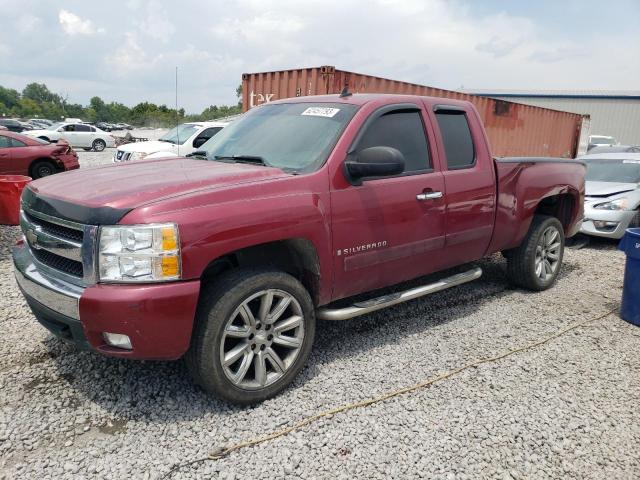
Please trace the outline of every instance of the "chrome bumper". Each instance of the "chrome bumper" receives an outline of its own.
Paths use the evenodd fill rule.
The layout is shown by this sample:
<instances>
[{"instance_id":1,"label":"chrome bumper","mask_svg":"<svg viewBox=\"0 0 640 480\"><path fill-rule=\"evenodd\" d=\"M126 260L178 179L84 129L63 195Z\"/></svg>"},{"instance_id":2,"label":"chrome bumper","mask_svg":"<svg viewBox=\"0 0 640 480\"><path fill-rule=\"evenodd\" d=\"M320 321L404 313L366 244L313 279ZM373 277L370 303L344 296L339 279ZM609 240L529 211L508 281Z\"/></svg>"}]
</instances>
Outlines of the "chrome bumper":
<instances>
[{"instance_id":1,"label":"chrome bumper","mask_svg":"<svg viewBox=\"0 0 640 480\"><path fill-rule=\"evenodd\" d=\"M27 245L23 243L14 247L13 254L16 280L25 295L57 313L76 320L80 320L79 309L79 300L84 290L83 287L69 283L63 280L53 277L38 269Z\"/></svg>"}]
</instances>

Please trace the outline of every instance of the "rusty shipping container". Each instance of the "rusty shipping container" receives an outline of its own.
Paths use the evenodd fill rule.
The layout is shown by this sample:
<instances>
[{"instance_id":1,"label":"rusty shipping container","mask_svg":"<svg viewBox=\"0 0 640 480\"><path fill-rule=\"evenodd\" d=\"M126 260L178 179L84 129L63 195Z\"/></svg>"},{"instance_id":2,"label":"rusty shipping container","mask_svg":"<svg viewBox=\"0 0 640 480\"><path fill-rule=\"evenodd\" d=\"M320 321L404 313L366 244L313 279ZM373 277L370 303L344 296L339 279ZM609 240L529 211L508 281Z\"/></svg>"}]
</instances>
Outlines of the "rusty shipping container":
<instances>
[{"instance_id":1,"label":"rusty shipping container","mask_svg":"<svg viewBox=\"0 0 640 480\"><path fill-rule=\"evenodd\" d=\"M243 111L247 110L256 105L280 99L302 96L340 93L346 85L352 93L390 93L440 97L471 101L476 106L484 123L494 156L542 156L573 157L586 150L589 120L588 116L537 107L458 92L339 70L332 66L310 68L246 74L242 75Z\"/></svg>"}]
</instances>

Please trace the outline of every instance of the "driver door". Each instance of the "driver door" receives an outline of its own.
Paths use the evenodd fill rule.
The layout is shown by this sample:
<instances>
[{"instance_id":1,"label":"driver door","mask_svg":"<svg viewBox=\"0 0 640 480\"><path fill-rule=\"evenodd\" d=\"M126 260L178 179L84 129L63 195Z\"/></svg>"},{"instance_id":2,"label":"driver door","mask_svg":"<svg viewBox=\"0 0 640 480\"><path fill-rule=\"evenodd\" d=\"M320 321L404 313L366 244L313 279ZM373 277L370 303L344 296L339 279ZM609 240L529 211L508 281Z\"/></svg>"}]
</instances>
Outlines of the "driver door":
<instances>
[{"instance_id":1,"label":"driver door","mask_svg":"<svg viewBox=\"0 0 640 480\"><path fill-rule=\"evenodd\" d=\"M355 153L372 146L390 146L402 152L405 160L405 172L396 176L365 179L360 186L349 185L344 188L332 188L331 195L333 245L334 249L334 298L342 298L420 276L441 269L445 240L445 224L444 179L439 166L430 154L429 144L433 144L433 130L427 124L423 105L415 104L388 105L372 113L363 126L350 150Z\"/></svg>"}]
</instances>

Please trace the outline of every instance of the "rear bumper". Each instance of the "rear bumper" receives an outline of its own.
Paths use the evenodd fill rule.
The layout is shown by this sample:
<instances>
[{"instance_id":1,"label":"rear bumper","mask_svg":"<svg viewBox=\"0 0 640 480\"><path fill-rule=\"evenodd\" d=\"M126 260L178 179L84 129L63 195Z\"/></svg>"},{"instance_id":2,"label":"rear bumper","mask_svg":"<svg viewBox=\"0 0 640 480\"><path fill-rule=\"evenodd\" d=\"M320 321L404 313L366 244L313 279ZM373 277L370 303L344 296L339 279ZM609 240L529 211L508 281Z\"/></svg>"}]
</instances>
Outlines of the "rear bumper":
<instances>
[{"instance_id":1,"label":"rear bumper","mask_svg":"<svg viewBox=\"0 0 640 480\"><path fill-rule=\"evenodd\" d=\"M189 347L200 287L199 280L161 284L135 285L95 285L80 287L54 278L38 266L25 243L15 246L13 254L16 280L37 320L55 335L63 339L74 343L78 348L94 350L109 356L153 360L173 360L181 357ZM123 334L129 336L133 348L129 350L112 347L106 344L103 337L104 332Z\"/></svg>"}]
</instances>

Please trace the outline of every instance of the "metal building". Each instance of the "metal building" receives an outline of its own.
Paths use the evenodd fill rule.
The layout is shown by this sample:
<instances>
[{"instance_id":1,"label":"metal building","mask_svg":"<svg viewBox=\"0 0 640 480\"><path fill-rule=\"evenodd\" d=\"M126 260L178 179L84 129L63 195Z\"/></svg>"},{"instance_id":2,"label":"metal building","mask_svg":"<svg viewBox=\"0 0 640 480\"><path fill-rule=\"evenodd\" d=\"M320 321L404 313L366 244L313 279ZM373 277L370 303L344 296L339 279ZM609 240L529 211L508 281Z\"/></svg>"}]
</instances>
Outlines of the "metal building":
<instances>
[{"instance_id":1,"label":"metal building","mask_svg":"<svg viewBox=\"0 0 640 480\"><path fill-rule=\"evenodd\" d=\"M640 91L541 91L470 89L464 89L468 93L552 109L590 115L591 121L591 134L613 136L622 144L640 145Z\"/></svg>"}]
</instances>

